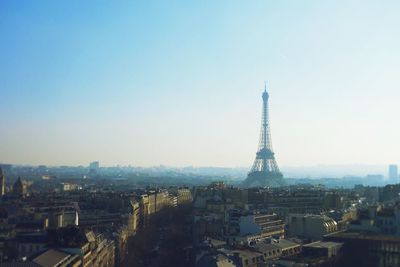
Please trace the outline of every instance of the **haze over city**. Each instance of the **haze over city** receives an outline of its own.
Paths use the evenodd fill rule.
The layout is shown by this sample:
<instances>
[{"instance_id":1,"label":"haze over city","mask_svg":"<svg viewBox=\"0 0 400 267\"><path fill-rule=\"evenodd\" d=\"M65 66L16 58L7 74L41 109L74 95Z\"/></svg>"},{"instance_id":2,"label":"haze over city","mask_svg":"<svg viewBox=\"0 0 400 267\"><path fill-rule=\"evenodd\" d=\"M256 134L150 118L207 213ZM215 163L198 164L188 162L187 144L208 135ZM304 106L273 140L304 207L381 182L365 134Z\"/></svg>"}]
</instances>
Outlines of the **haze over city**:
<instances>
[{"instance_id":1,"label":"haze over city","mask_svg":"<svg viewBox=\"0 0 400 267\"><path fill-rule=\"evenodd\" d=\"M399 172L400 100L400 1L321 1L317 0L275 1L169 1L39 0L35 1L1 0L0 8L0 267L7 267L285 267L400 267L400 177Z\"/></svg>"},{"instance_id":2,"label":"haze over city","mask_svg":"<svg viewBox=\"0 0 400 267\"><path fill-rule=\"evenodd\" d=\"M381 166L398 162L400 127L398 121L400 114L398 102L400 97L398 73L400 61L399 1L337 1L253 1L251 7L242 1L218 2L157 1L150 3L141 2L41 1L30 2L0 1L0 69L1 107L0 162L16 164L85 165L94 160L99 160L103 166L120 165L152 166L162 164L170 166L251 166L256 151L259 134L261 99L265 79L270 97L270 116L272 140L278 164L283 166L369 164Z\"/></svg>"}]
</instances>

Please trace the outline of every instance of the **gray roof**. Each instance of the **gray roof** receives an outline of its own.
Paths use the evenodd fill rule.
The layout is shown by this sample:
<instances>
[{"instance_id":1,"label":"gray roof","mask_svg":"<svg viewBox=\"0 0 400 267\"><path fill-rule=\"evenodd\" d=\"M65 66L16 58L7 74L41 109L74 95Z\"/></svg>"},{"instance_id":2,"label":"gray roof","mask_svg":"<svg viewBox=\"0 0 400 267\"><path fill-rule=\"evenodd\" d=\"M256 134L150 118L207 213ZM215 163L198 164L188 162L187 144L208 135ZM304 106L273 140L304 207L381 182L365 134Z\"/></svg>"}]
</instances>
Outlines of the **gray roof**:
<instances>
[{"instance_id":1,"label":"gray roof","mask_svg":"<svg viewBox=\"0 0 400 267\"><path fill-rule=\"evenodd\" d=\"M301 245L297 243L286 239L281 239L276 243L272 243L272 244L281 248L282 249L286 249L294 247L297 247Z\"/></svg>"},{"instance_id":2,"label":"gray roof","mask_svg":"<svg viewBox=\"0 0 400 267\"><path fill-rule=\"evenodd\" d=\"M321 248L328 248L335 247L343 245L343 243L335 242L322 241L318 241L308 244L307 244L302 247L306 247Z\"/></svg>"},{"instance_id":3,"label":"gray roof","mask_svg":"<svg viewBox=\"0 0 400 267\"><path fill-rule=\"evenodd\" d=\"M27 262L5 262L1 263L1 266L4 267L41 267L40 265L30 261L25 261Z\"/></svg>"},{"instance_id":4,"label":"gray roof","mask_svg":"<svg viewBox=\"0 0 400 267\"><path fill-rule=\"evenodd\" d=\"M67 260L67 259L71 257L71 254L70 254L53 249L49 249L34 259L32 260L36 263L43 267L52 267Z\"/></svg>"}]
</instances>

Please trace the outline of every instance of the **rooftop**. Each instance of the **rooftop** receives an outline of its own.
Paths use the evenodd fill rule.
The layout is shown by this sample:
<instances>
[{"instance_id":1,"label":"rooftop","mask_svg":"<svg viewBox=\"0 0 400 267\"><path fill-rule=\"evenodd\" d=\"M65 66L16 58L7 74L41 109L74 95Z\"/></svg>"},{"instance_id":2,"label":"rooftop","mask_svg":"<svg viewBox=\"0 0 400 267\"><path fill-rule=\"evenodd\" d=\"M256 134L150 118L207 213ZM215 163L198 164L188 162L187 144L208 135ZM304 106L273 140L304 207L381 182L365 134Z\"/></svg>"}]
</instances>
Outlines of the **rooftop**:
<instances>
[{"instance_id":1,"label":"rooftop","mask_svg":"<svg viewBox=\"0 0 400 267\"><path fill-rule=\"evenodd\" d=\"M330 248L340 246L344 244L342 243L337 242L323 241L319 241L304 245L303 247L323 248Z\"/></svg>"},{"instance_id":2,"label":"rooftop","mask_svg":"<svg viewBox=\"0 0 400 267\"><path fill-rule=\"evenodd\" d=\"M282 249L286 249L301 246L297 243L286 239L279 239L279 241L275 243L272 243L272 244L281 248Z\"/></svg>"},{"instance_id":3,"label":"rooftop","mask_svg":"<svg viewBox=\"0 0 400 267\"><path fill-rule=\"evenodd\" d=\"M400 236L386 235L371 232L353 231L340 231L342 232L338 232L330 234L324 236L324 239L336 238L341 239L353 239L366 240L385 241L400 242Z\"/></svg>"},{"instance_id":4,"label":"rooftop","mask_svg":"<svg viewBox=\"0 0 400 267\"><path fill-rule=\"evenodd\" d=\"M33 262L27 261L25 262L7 262L1 263L1 266L4 267L42 267L38 264Z\"/></svg>"},{"instance_id":5,"label":"rooftop","mask_svg":"<svg viewBox=\"0 0 400 267\"><path fill-rule=\"evenodd\" d=\"M61 263L67 260L67 259L71 257L71 255L67 253L63 252L53 249L49 249L34 259L32 261L36 263L43 267L51 267L56 266Z\"/></svg>"}]
</instances>

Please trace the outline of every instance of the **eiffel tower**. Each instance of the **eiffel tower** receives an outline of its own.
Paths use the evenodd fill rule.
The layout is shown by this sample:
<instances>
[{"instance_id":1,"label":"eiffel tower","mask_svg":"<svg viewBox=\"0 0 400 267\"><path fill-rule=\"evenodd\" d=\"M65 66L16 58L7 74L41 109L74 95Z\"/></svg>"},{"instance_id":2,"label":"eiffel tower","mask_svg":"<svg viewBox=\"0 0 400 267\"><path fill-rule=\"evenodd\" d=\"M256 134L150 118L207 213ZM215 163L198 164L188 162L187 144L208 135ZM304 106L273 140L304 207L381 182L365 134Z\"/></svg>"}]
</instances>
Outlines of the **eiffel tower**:
<instances>
[{"instance_id":1,"label":"eiffel tower","mask_svg":"<svg viewBox=\"0 0 400 267\"><path fill-rule=\"evenodd\" d=\"M266 89L266 83L265 85L265 89L262 95L263 103L262 121L260 137L258 149L254 163L251 170L248 174L247 178L243 184L246 187L277 187L285 185L285 182L276 162L274 154L272 147L269 123L268 103L269 95Z\"/></svg>"}]
</instances>

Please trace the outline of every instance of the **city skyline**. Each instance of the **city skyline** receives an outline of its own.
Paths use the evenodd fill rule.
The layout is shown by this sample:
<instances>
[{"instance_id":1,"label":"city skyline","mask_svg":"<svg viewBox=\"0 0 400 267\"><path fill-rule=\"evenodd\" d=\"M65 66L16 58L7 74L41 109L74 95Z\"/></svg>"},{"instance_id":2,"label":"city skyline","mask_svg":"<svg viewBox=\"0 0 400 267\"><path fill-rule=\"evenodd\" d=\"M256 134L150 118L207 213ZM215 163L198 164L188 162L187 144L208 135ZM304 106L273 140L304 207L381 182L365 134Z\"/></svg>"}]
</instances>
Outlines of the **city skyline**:
<instances>
[{"instance_id":1,"label":"city skyline","mask_svg":"<svg viewBox=\"0 0 400 267\"><path fill-rule=\"evenodd\" d=\"M1 0L0 5L0 216L0 266L183 267L263 267L282 266L383 267L400 266L400 141L399 109L400 89L400 2L368 0L328 1L311 0L251 1L163 1L45 0L37 1Z\"/></svg>"},{"instance_id":2,"label":"city skyline","mask_svg":"<svg viewBox=\"0 0 400 267\"><path fill-rule=\"evenodd\" d=\"M182 3L178 4L158 2L151 4L123 2L117 3L72 2L56 3L49 2L31 3L4 0L0 5L0 31L7 42L0 42L0 61L1 115L0 162L7 163L41 165L85 165L96 159L106 166L115 165L155 166L161 164L171 166L251 166L257 145L260 119L260 96L266 79L271 101L270 119L275 155L281 166L337 165L359 163L385 165L398 162L400 127L396 122L399 115L400 83L398 79L400 34L397 2L388 0L384 6L372 1L331 3L314 1L268 3L263 1L248 5L238 2L222 3Z\"/></svg>"}]
</instances>

